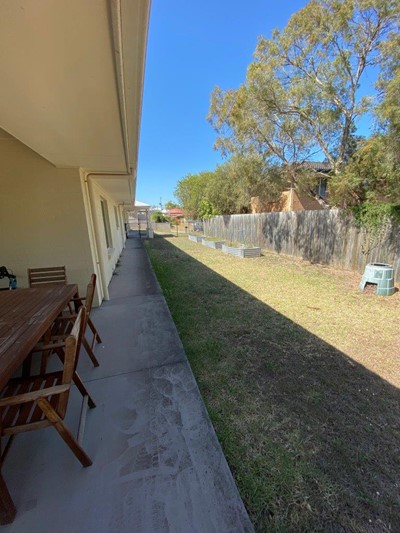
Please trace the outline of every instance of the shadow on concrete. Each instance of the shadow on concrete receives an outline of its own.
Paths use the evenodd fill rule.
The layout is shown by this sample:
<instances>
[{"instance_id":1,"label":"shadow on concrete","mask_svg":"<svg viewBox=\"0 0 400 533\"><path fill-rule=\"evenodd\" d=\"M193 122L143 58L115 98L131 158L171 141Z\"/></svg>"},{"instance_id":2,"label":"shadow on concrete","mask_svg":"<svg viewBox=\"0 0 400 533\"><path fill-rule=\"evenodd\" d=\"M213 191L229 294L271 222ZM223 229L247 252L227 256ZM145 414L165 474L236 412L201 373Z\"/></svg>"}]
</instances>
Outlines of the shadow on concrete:
<instances>
[{"instance_id":1,"label":"shadow on concrete","mask_svg":"<svg viewBox=\"0 0 400 533\"><path fill-rule=\"evenodd\" d=\"M259 447L263 446L264 434L277 446L287 451L293 462L302 461L309 465L302 472L302 494L283 494L278 487L271 501L266 503L258 519L266 527L279 506L287 507L288 515L305 500L311 508L304 507L304 514L309 514L309 531L368 531L373 532L400 531L400 393L398 389L330 345L246 292L166 240L159 237L152 244L160 260L154 266L164 286L165 294L206 403L212 404L221 432L227 430L224 419L229 423L229 410L234 410L238 417L252 416L245 412L246 400L256 393L258 410L254 423L260 426ZM215 374L227 378L220 385L226 393L222 403L216 409L212 390L202 376L206 368L214 368ZM209 341L204 343L202 352L195 351L196 337L206 336L208 331ZM260 482L271 483L271 472L259 467ZM248 446L248 436L237 433L237 446ZM301 444L301 451L291 448L293 441L285 436L294 434ZM245 475L239 465L231 463L231 469L241 476ZM236 383L241 383L241 398L235 398ZM251 513L251 498L242 494ZM332 486L332 500L328 498L326 489ZM269 425L272 418L281 422L281 431L277 423ZM229 462L235 456L225 449ZM317 486L322 478L325 488ZM223 347L229 345L229 354ZM222 253L211 249L209 253Z\"/></svg>"}]
</instances>

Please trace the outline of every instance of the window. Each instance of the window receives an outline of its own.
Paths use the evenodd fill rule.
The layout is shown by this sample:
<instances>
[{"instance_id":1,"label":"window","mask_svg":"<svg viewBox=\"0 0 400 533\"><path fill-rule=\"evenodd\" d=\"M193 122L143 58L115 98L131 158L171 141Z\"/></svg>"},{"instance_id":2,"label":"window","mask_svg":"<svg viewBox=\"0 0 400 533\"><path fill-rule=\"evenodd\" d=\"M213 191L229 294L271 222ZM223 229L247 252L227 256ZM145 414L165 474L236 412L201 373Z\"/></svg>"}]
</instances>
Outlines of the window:
<instances>
[{"instance_id":1,"label":"window","mask_svg":"<svg viewBox=\"0 0 400 533\"><path fill-rule=\"evenodd\" d=\"M118 229L120 227L118 214L118 210L116 206L114 206L114 210L115 218L116 228Z\"/></svg>"},{"instance_id":2,"label":"window","mask_svg":"<svg viewBox=\"0 0 400 533\"><path fill-rule=\"evenodd\" d=\"M321 197L322 198L326 198L327 196L327 179L325 178L321 178L319 183L317 187L317 195Z\"/></svg>"},{"instance_id":3,"label":"window","mask_svg":"<svg viewBox=\"0 0 400 533\"><path fill-rule=\"evenodd\" d=\"M102 214L106 240L107 248L112 248L112 242L110 225L107 202L105 199L102 198L100 199Z\"/></svg>"}]
</instances>

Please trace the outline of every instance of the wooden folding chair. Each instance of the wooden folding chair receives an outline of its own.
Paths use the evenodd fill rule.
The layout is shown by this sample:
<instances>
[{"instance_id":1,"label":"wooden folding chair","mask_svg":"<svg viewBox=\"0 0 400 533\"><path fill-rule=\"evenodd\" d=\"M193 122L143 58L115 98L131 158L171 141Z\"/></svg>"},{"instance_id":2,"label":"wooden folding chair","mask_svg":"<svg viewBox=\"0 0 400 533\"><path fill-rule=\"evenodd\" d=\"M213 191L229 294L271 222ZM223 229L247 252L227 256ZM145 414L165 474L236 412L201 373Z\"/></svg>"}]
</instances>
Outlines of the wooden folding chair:
<instances>
[{"instance_id":1,"label":"wooden folding chair","mask_svg":"<svg viewBox=\"0 0 400 533\"><path fill-rule=\"evenodd\" d=\"M40 368L40 374L42 375L46 373L48 357L54 353L58 356L63 364L65 360L65 356L66 340L70 334L71 330L74 326L76 320L79 315L79 311L76 315L57 318L56 323L57 324L64 322L61 326L64 331L68 331L68 334L54 334L52 335L44 341L38 343L32 351L31 354L38 353L42 353ZM93 399L87 390L79 375L78 374L77 369L81 347L84 337L85 330L87 325L87 319L88 315L84 306L81 306L85 311L82 333L78 338L77 347L77 354L75 359L75 363L73 376L73 380L77 388L81 393L83 397L87 396L89 406L93 409L96 405ZM60 326L56 324L56 330L60 333ZM62 319L67 317L67 325ZM30 372L25 371L24 376L29 375Z\"/></svg>"},{"instance_id":2,"label":"wooden folding chair","mask_svg":"<svg viewBox=\"0 0 400 533\"><path fill-rule=\"evenodd\" d=\"M78 346L83 335L86 319L86 310L83 306L78 314L70 335L65 339L64 362L63 370L27 378L10 380L1 395L0 406L1 436L9 436L8 441L1 455L1 463L3 462L10 447L12 441L16 434L50 426L54 427L84 467L89 466L93 463L82 447L82 443L86 413L89 401L88 394L83 397L81 413L77 438L73 435L64 422L78 354Z\"/></svg>"},{"instance_id":3,"label":"wooden folding chair","mask_svg":"<svg viewBox=\"0 0 400 533\"><path fill-rule=\"evenodd\" d=\"M91 346L93 350L94 342L101 343L102 341L99 334L97 329L94 324L90 316L92 308L93 300L96 287L97 280L97 276L93 273L91 276L90 281L87 287L87 293L85 297L76 297L70 301L75 303L76 312L86 299L85 305L87 312L87 324L90 328L92 332L93 336Z\"/></svg>"},{"instance_id":4,"label":"wooden folding chair","mask_svg":"<svg viewBox=\"0 0 400 533\"><path fill-rule=\"evenodd\" d=\"M95 342L100 343L102 342L99 334L90 316L96 285L97 276L93 273L87 286L86 297L78 297L71 300L74 303L76 311L81 305L85 306L87 314L87 326L82 341L84 347L92 362L95 367L99 366L99 363L95 355L93 350ZM67 320L72 321L76 318L76 313L62 317L58 320L64 321ZM92 340L89 342L86 335L87 327L91 328L92 334Z\"/></svg>"},{"instance_id":5,"label":"wooden folding chair","mask_svg":"<svg viewBox=\"0 0 400 533\"><path fill-rule=\"evenodd\" d=\"M76 297L69 302L74 305L76 309L83 305L86 310L86 325L84 334L82 339L82 343L95 368L100 365L93 351L94 344L96 341L101 344L101 339L96 328L90 318L90 314L92 306L96 283L96 275L92 274L89 284L87 286L86 297ZM57 348L62 345L63 340L67 337L78 314L73 312L58 317L53 326L51 336L47 338L44 343L39 343L32 352L42 352L41 373L45 372L47 367L47 360L52 352L57 352ZM93 335L91 343L87 340L86 334L87 325L92 331ZM79 375L76 381L78 387Z\"/></svg>"}]
</instances>

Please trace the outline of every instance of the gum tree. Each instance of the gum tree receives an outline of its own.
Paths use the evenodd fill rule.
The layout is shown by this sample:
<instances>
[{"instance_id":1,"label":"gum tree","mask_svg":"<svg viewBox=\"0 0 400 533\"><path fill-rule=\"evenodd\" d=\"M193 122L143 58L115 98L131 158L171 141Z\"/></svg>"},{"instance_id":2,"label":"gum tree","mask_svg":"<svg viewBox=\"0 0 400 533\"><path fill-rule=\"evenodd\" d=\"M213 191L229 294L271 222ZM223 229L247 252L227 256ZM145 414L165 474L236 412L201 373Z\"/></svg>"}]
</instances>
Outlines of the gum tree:
<instances>
[{"instance_id":1,"label":"gum tree","mask_svg":"<svg viewBox=\"0 0 400 533\"><path fill-rule=\"evenodd\" d=\"M270 39L260 37L254 56L254 61L249 65L245 83L236 90L232 89L224 91L217 87L213 90L208 118L219 135L215 146L225 154L235 152L256 153L284 166L290 174L295 172L295 163L300 163L322 153L325 158L331 165L335 173L339 173L345 162L357 119L371 109L372 98L360 95L360 85L367 70L376 67L381 60L382 45L396 26L396 3L392 0L312 0L307 6L293 15L282 32L275 31Z\"/></svg>"}]
</instances>

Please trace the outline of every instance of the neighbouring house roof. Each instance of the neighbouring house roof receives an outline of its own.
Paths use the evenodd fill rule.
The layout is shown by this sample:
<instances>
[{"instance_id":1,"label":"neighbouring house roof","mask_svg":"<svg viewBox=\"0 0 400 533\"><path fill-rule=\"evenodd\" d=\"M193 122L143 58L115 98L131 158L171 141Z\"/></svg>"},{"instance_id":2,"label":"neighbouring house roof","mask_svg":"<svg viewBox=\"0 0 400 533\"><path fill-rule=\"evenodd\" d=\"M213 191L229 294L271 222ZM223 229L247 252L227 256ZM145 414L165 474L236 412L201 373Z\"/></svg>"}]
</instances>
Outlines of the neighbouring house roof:
<instances>
[{"instance_id":1,"label":"neighbouring house roof","mask_svg":"<svg viewBox=\"0 0 400 533\"><path fill-rule=\"evenodd\" d=\"M317 185L317 190L311 191L313 197L306 194L299 193L296 189L296 184L292 187L288 181L288 190L282 192L281 197L276 202L264 202L258 196L251 198L251 205L252 213L268 212L313 210L317 210L324 209L328 207L326 200L326 190L323 194L320 190L320 186ZM293 164L291 168L298 169L308 169L312 170L316 173L326 174L333 170L333 166L328 162L306 161L302 163ZM321 177L321 181L325 181L326 177ZM296 183L299 176L295 176Z\"/></svg>"},{"instance_id":2,"label":"neighbouring house roof","mask_svg":"<svg viewBox=\"0 0 400 533\"><path fill-rule=\"evenodd\" d=\"M307 162L303 162L300 166L311 169L317 172L328 172L332 170L334 170L333 169L332 165L328 162L321 162L305 161Z\"/></svg>"},{"instance_id":3,"label":"neighbouring house roof","mask_svg":"<svg viewBox=\"0 0 400 533\"><path fill-rule=\"evenodd\" d=\"M264 202L258 197L251 197L251 205L252 213L273 212L302 211L307 210L320 210L325 209L323 205L319 203L317 199L308 196L303 194L299 194L295 189L289 189L291 190L282 192L281 197L276 202Z\"/></svg>"},{"instance_id":4,"label":"neighbouring house roof","mask_svg":"<svg viewBox=\"0 0 400 533\"><path fill-rule=\"evenodd\" d=\"M149 208L152 207L148 204L135 200L135 207L145 208Z\"/></svg>"},{"instance_id":5,"label":"neighbouring house roof","mask_svg":"<svg viewBox=\"0 0 400 533\"><path fill-rule=\"evenodd\" d=\"M174 209L167 210L167 214L173 216L183 216L184 213L183 212L181 209L173 208Z\"/></svg>"}]
</instances>

